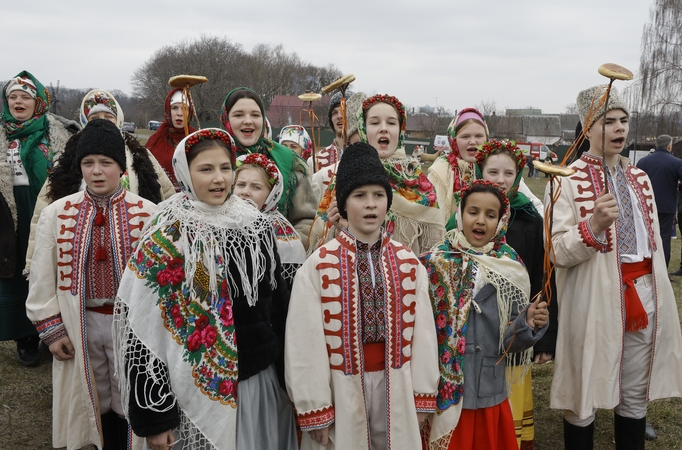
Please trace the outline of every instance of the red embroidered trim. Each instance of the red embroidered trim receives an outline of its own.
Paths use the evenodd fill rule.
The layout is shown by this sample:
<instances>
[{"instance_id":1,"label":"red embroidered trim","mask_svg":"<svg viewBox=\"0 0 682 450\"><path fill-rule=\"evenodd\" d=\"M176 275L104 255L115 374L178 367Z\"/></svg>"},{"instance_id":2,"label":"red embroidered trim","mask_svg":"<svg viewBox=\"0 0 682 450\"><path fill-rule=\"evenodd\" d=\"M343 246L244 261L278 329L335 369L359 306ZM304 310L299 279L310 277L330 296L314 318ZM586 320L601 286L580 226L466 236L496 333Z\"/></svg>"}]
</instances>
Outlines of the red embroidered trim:
<instances>
[{"instance_id":1,"label":"red embroidered trim","mask_svg":"<svg viewBox=\"0 0 682 450\"><path fill-rule=\"evenodd\" d=\"M416 410L418 412L435 412L436 408L436 395L424 394L415 394L414 398Z\"/></svg>"},{"instance_id":2,"label":"red embroidered trim","mask_svg":"<svg viewBox=\"0 0 682 450\"><path fill-rule=\"evenodd\" d=\"M46 319L41 321L37 321L33 323L38 333L42 333L48 330L48 329L63 325L61 314L56 314Z\"/></svg>"},{"instance_id":3,"label":"red embroidered trim","mask_svg":"<svg viewBox=\"0 0 682 450\"><path fill-rule=\"evenodd\" d=\"M297 421L302 431L306 431L324 428L332 424L335 419L335 411L333 405L317 410L310 411L306 413L299 413L297 417Z\"/></svg>"},{"instance_id":4,"label":"red embroidered trim","mask_svg":"<svg viewBox=\"0 0 682 450\"><path fill-rule=\"evenodd\" d=\"M653 225L653 205L654 201L653 194L650 182L646 173L629 165L624 172L636 196L638 201L641 206L646 229L653 251L657 250L654 234Z\"/></svg>"},{"instance_id":5,"label":"red embroidered trim","mask_svg":"<svg viewBox=\"0 0 682 450\"><path fill-rule=\"evenodd\" d=\"M584 244L588 246L596 249L602 251L606 250L606 246L601 244L596 238L589 227L588 222L589 219L586 219L578 223L578 230Z\"/></svg>"},{"instance_id":6,"label":"red embroidered trim","mask_svg":"<svg viewBox=\"0 0 682 450\"><path fill-rule=\"evenodd\" d=\"M50 334L45 335L41 335L41 338L44 343L48 347L62 338L68 336L66 328L63 325L51 331Z\"/></svg>"}]
</instances>

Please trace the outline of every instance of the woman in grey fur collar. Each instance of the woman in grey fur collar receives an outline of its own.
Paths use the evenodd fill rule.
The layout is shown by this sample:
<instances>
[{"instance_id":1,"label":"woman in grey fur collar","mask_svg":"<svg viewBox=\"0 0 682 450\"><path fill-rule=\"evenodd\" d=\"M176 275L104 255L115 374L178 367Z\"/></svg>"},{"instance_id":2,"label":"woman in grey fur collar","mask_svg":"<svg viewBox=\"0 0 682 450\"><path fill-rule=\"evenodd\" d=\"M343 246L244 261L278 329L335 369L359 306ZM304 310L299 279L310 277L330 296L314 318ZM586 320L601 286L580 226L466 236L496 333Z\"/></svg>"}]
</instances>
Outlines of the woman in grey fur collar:
<instances>
[{"instance_id":1,"label":"woman in grey fur collar","mask_svg":"<svg viewBox=\"0 0 682 450\"><path fill-rule=\"evenodd\" d=\"M25 303L28 292L28 282L22 274L29 235L30 223L38 193L43 185L55 161L62 151L71 134L60 120L48 113L50 98L49 91L28 71L23 71L9 81L2 90L3 108L0 136L0 234L3 240L0 250L0 340L16 340L19 364L30 366L37 365L40 360L38 333L26 316Z\"/></svg>"}]
</instances>

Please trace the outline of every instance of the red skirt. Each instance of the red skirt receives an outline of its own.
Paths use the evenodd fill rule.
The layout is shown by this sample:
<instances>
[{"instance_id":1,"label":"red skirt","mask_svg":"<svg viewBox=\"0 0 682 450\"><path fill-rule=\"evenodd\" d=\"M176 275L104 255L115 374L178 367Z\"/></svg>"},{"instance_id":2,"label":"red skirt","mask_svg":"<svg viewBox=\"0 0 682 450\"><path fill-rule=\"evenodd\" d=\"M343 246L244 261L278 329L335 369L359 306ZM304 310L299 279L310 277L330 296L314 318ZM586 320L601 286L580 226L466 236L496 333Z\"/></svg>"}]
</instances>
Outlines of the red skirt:
<instances>
[{"instance_id":1,"label":"red skirt","mask_svg":"<svg viewBox=\"0 0 682 450\"><path fill-rule=\"evenodd\" d=\"M452 435L448 448L450 450L518 450L519 448L516 437L514 422L509 402L506 400L496 406L474 410L463 409L458 423Z\"/></svg>"}]
</instances>

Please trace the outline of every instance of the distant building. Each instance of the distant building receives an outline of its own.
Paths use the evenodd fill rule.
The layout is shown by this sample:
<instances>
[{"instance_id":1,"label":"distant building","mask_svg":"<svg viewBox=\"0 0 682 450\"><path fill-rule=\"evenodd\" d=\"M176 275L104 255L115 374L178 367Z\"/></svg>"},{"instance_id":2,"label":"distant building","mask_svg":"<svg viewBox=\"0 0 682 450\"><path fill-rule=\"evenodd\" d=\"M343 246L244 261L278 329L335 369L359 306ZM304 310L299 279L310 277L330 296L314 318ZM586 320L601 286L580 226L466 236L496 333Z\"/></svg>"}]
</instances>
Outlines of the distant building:
<instances>
[{"instance_id":1,"label":"distant building","mask_svg":"<svg viewBox=\"0 0 682 450\"><path fill-rule=\"evenodd\" d=\"M295 95L276 95L271 103L269 108L266 112L266 116L274 128L280 128L284 126L293 124L302 125L308 129L310 126L308 112L302 112L309 108L309 102L305 102L301 100ZM330 97L326 96L321 99L312 103L313 110L320 121L315 126L328 127L327 108Z\"/></svg>"},{"instance_id":2,"label":"distant building","mask_svg":"<svg viewBox=\"0 0 682 450\"><path fill-rule=\"evenodd\" d=\"M492 116L487 118L488 124L492 138L497 139L510 139L520 142L539 142L548 145L559 144L563 137L562 124L559 115L507 115L503 116Z\"/></svg>"},{"instance_id":3,"label":"distant building","mask_svg":"<svg viewBox=\"0 0 682 450\"><path fill-rule=\"evenodd\" d=\"M507 116L526 116L530 115L535 116L542 115L542 113L541 109L530 108L526 108L524 109L506 109L505 114Z\"/></svg>"}]
</instances>

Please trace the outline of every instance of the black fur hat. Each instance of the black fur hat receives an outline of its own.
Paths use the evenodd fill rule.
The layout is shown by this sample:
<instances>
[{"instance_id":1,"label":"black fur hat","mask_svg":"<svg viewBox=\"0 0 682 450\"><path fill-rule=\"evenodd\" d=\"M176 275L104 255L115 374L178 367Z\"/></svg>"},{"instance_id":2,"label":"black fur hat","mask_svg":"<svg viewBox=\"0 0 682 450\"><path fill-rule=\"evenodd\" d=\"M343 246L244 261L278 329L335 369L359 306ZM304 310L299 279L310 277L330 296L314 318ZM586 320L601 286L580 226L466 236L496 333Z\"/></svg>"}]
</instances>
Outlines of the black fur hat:
<instances>
[{"instance_id":1,"label":"black fur hat","mask_svg":"<svg viewBox=\"0 0 682 450\"><path fill-rule=\"evenodd\" d=\"M392 189L390 184L388 175L379 157L377 150L367 143L360 142L351 145L345 150L339 163L336 175L336 196L339 212L344 219L347 219L347 214L345 208L345 204L348 197L353 190L359 187L372 184L380 185L386 190L387 198L387 210L390 209L392 202Z\"/></svg>"},{"instance_id":2,"label":"black fur hat","mask_svg":"<svg viewBox=\"0 0 682 450\"><path fill-rule=\"evenodd\" d=\"M100 154L111 158L118 163L124 173L126 169L125 142L120 130L115 124L105 119L95 119L88 122L81 132L77 143L76 154L76 167L80 173L80 162L86 156L92 154Z\"/></svg>"}]
</instances>

